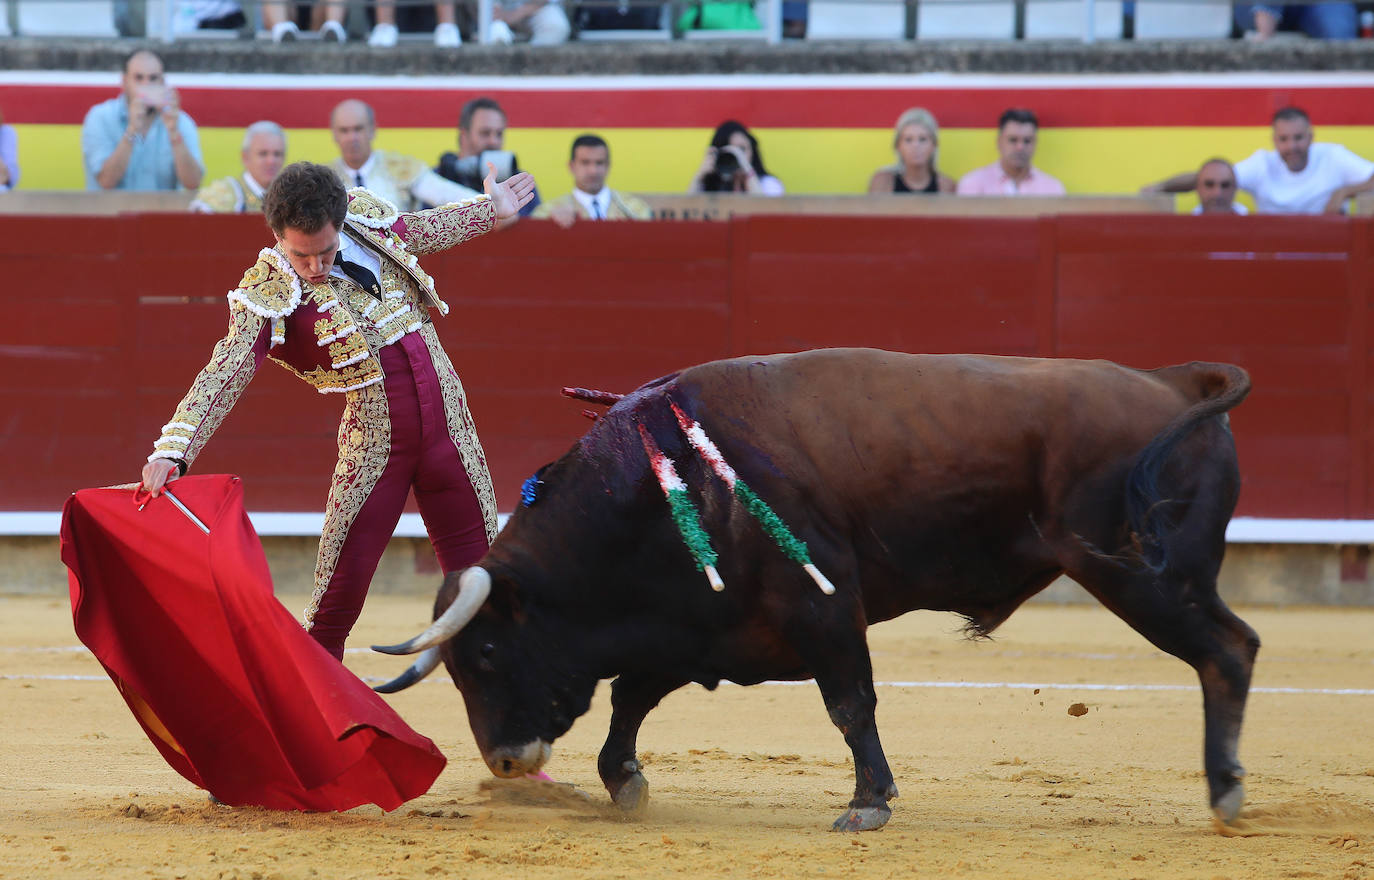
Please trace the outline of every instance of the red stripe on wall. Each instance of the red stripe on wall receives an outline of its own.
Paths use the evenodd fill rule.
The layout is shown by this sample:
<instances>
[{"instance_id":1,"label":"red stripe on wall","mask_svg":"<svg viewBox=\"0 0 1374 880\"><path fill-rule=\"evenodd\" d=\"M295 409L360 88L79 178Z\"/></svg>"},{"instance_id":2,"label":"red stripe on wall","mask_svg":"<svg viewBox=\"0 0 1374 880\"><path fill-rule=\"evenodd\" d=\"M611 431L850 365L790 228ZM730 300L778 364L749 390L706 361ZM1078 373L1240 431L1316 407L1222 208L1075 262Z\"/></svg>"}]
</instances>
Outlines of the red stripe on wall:
<instances>
[{"instance_id":1,"label":"red stripe on wall","mask_svg":"<svg viewBox=\"0 0 1374 880\"><path fill-rule=\"evenodd\" d=\"M930 109L945 127L990 127L1007 106L1032 107L1048 127L1265 126L1276 109L1293 104L1307 110L1316 124L1374 125L1374 87L1290 88L1275 87L1215 88L979 88L883 89L816 88L802 89L604 89L489 91L504 105L513 126L547 128L688 127L711 128L725 118L739 118L754 127L878 128L890 126L904 108L919 105ZM380 124L387 127L454 128L461 103L480 94L469 89L283 88L183 88L182 105L201 126L237 128L268 117L289 128L326 128L331 107L345 98L362 98L376 109ZM3 108L7 122L26 124L79 124L90 107L117 94L116 88L92 86L15 85L4 88Z\"/></svg>"}]
</instances>

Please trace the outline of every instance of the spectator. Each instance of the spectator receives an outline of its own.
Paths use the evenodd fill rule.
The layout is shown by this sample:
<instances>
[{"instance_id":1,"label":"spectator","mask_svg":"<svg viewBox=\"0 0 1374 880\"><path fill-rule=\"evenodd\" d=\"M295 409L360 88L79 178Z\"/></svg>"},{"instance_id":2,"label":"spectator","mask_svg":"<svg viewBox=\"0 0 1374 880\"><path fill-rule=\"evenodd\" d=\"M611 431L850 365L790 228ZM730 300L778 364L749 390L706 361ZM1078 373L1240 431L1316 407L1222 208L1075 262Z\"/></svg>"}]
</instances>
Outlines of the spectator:
<instances>
[{"instance_id":1,"label":"spectator","mask_svg":"<svg viewBox=\"0 0 1374 880\"><path fill-rule=\"evenodd\" d=\"M1039 123L1035 114L1028 109L1012 108L1004 111L999 120L997 146L1000 158L990 165L968 172L958 182L957 193L961 195L1038 195L1061 196L1066 193L1064 185L1057 179L1036 168L1032 164L1037 144Z\"/></svg>"},{"instance_id":2,"label":"spectator","mask_svg":"<svg viewBox=\"0 0 1374 880\"><path fill-rule=\"evenodd\" d=\"M363 187L390 202L403 212L415 210L424 205L443 205L478 197L479 192L444 179L432 171L419 159L393 152L373 149L372 144L376 134L375 114L372 108L360 100L348 99L336 106L331 114L330 127L341 156L329 164L347 187Z\"/></svg>"},{"instance_id":3,"label":"spectator","mask_svg":"<svg viewBox=\"0 0 1374 880\"><path fill-rule=\"evenodd\" d=\"M606 141L597 135L583 134L573 141L569 165L574 181L574 190L564 197L545 204L535 213L535 217L549 217L564 229L572 226L576 220L652 220L652 211L642 200L632 195L615 191L605 185L610 166L609 151Z\"/></svg>"},{"instance_id":4,"label":"spectator","mask_svg":"<svg viewBox=\"0 0 1374 880\"><path fill-rule=\"evenodd\" d=\"M127 56L123 69L121 95L91 107L82 126L82 145L88 189L153 190L195 189L200 185L204 171L195 123L181 108L176 91L166 85L162 59L150 49L140 49Z\"/></svg>"},{"instance_id":5,"label":"spectator","mask_svg":"<svg viewBox=\"0 0 1374 880\"><path fill-rule=\"evenodd\" d=\"M265 120L253 123L245 131L241 152L243 171L239 177L231 176L214 181L201 188L190 206L191 210L206 213L260 213L266 189L283 167L287 146L286 132L277 123Z\"/></svg>"},{"instance_id":6,"label":"spectator","mask_svg":"<svg viewBox=\"0 0 1374 880\"><path fill-rule=\"evenodd\" d=\"M809 16L808 0L782 0L782 37L789 39L805 39Z\"/></svg>"},{"instance_id":7,"label":"spectator","mask_svg":"<svg viewBox=\"0 0 1374 880\"><path fill-rule=\"evenodd\" d=\"M782 196L786 191L780 180L768 173L762 159L758 140L738 121L726 120L717 127L702 162L689 186L688 193L713 192L734 192L768 196Z\"/></svg>"},{"instance_id":8,"label":"spectator","mask_svg":"<svg viewBox=\"0 0 1374 880\"><path fill-rule=\"evenodd\" d=\"M1374 190L1374 164L1339 144L1315 143L1309 117L1300 108L1286 107L1274 114L1272 125L1273 150L1259 150L1234 166L1238 186L1254 196L1259 213L1317 214L1343 212L1346 201L1362 192ZM1197 173L1187 172L1144 187L1141 192L1186 192L1197 187Z\"/></svg>"},{"instance_id":9,"label":"spectator","mask_svg":"<svg viewBox=\"0 0 1374 880\"><path fill-rule=\"evenodd\" d=\"M1355 39L1357 32L1357 16L1355 4L1350 2L1320 2L1300 4L1235 4L1234 14L1237 27L1247 38L1262 41L1273 38L1283 24L1314 38L1325 39Z\"/></svg>"},{"instance_id":10,"label":"spectator","mask_svg":"<svg viewBox=\"0 0 1374 880\"><path fill-rule=\"evenodd\" d=\"M627 0L621 0L615 5L579 5L576 10L576 18L579 31L616 30L654 30L664 26L665 7L661 4L632 3Z\"/></svg>"},{"instance_id":11,"label":"spectator","mask_svg":"<svg viewBox=\"0 0 1374 880\"><path fill-rule=\"evenodd\" d=\"M517 40L526 41L531 45L555 45L567 42L571 31L570 22L558 0L493 0L493 19L489 34L489 43L509 44Z\"/></svg>"},{"instance_id":12,"label":"spectator","mask_svg":"<svg viewBox=\"0 0 1374 880\"><path fill-rule=\"evenodd\" d=\"M929 111L919 107L909 109L900 116L895 124L893 145L898 161L895 165L880 169L874 173L867 191L872 194L893 193L953 193L956 188L955 180L938 172L936 162L938 151L938 123Z\"/></svg>"},{"instance_id":13,"label":"spectator","mask_svg":"<svg viewBox=\"0 0 1374 880\"><path fill-rule=\"evenodd\" d=\"M233 30L243 27L247 21L243 13L239 0L179 0L173 25L174 34L192 33L200 30Z\"/></svg>"},{"instance_id":14,"label":"spectator","mask_svg":"<svg viewBox=\"0 0 1374 880\"><path fill-rule=\"evenodd\" d=\"M118 34L122 37L142 37L146 35L146 0L113 0L113 23Z\"/></svg>"},{"instance_id":15,"label":"spectator","mask_svg":"<svg viewBox=\"0 0 1374 880\"><path fill-rule=\"evenodd\" d=\"M317 0L308 11L311 30L318 30L321 40L325 42L342 43L347 41L347 35L343 23L348 4L334 0ZM273 42L288 42L296 40L299 35L299 21L304 13L304 9L298 14L288 14L288 4L282 0L262 0L261 7L264 26L270 31Z\"/></svg>"},{"instance_id":16,"label":"spectator","mask_svg":"<svg viewBox=\"0 0 1374 880\"><path fill-rule=\"evenodd\" d=\"M20 168L18 160L18 146L17 133L12 126L4 124L3 113L0 113L0 191L9 191L17 187L20 177Z\"/></svg>"},{"instance_id":17,"label":"spectator","mask_svg":"<svg viewBox=\"0 0 1374 880\"><path fill-rule=\"evenodd\" d=\"M487 163L495 164L497 170L496 179L498 183L519 172L515 154L504 149L504 139L507 128L507 117L500 104L490 97L482 96L466 102L460 110L458 129L458 153L447 152L441 155L435 171L441 176L464 186L477 189L487 173ZM536 186L532 199L519 212L519 216L530 216L541 203Z\"/></svg>"},{"instance_id":18,"label":"spectator","mask_svg":"<svg viewBox=\"0 0 1374 880\"><path fill-rule=\"evenodd\" d=\"M710 31L714 30L737 31L762 31L762 26L754 11L752 0L690 0L685 6L677 21L677 30L682 31Z\"/></svg>"},{"instance_id":19,"label":"spectator","mask_svg":"<svg viewBox=\"0 0 1374 880\"><path fill-rule=\"evenodd\" d=\"M1246 215L1248 211L1244 205L1236 203L1237 181L1233 166L1226 159L1214 158L1204 163L1197 173L1196 191L1199 202L1192 212L1194 214L1233 214Z\"/></svg>"},{"instance_id":20,"label":"spectator","mask_svg":"<svg viewBox=\"0 0 1374 880\"><path fill-rule=\"evenodd\" d=\"M396 24L396 0L378 0L375 8L376 21L368 40L368 46L386 48L394 47L398 41L399 31ZM434 4L435 14L437 21L433 34L434 44L441 48L450 48L459 46L463 41L456 22L454 3L448 2L439 2Z\"/></svg>"}]
</instances>

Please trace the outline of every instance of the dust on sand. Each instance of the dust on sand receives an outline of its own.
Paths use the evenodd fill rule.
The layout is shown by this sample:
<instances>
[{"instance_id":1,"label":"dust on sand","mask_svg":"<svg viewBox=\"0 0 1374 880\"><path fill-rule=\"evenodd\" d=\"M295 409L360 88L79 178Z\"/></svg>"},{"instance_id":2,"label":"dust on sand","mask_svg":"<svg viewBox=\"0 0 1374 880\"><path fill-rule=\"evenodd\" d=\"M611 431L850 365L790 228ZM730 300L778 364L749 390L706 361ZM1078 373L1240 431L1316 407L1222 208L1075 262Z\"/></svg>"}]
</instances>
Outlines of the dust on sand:
<instances>
[{"instance_id":1,"label":"dust on sand","mask_svg":"<svg viewBox=\"0 0 1374 880\"><path fill-rule=\"evenodd\" d=\"M407 878L880 877L1056 878L1328 878L1374 879L1374 695L1310 692L1314 689L1374 689L1374 610L1241 610L1264 639L1254 684L1263 690L1252 695L1240 754L1249 771L1247 805L1235 826L1217 834L1208 811L1200 762L1202 724L1196 678L1182 662L1160 654L1101 608L1033 606L1017 613L992 642L965 642L949 615L913 614L870 631L879 699L879 726L902 796L884 830L851 836L826 830L853 793L852 765L814 686L689 688L672 695L648 718L639 740L651 798L642 816L628 817L611 805L594 768L610 713L604 685L588 714L556 745L549 771L558 782L492 779L472 744L459 694L438 675L388 700L415 728L434 738L451 762L429 793L388 814L369 806L341 814L304 814L218 807L161 761L94 660L76 647L65 600L0 596L0 878ZM420 629L428 600L375 596L352 643L390 642ZM361 675L383 679L400 670L396 659L357 653L346 660ZM1057 687L929 687L928 683L1032 682ZM1164 687L1152 690L1089 688L1137 683ZM1070 718L1065 703L1081 702L1093 711Z\"/></svg>"}]
</instances>

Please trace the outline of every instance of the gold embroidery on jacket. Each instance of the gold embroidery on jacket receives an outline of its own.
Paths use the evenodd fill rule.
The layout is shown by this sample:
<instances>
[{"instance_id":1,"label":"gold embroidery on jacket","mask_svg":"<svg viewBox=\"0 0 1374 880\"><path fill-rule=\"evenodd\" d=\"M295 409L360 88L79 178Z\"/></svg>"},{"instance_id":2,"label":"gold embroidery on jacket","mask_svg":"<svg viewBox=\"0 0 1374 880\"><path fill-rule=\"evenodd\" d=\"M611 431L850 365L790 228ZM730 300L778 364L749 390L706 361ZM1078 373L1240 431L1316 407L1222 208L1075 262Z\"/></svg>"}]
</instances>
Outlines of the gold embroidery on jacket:
<instances>
[{"instance_id":1,"label":"gold embroidery on jacket","mask_svg":"<svg viewBox=\"0 0 1374 880\"><path fill-rule=\"evenodd\" d=\"M405 240L409 251L416 255L423 255L446 249L491 230L495 223L495 208L489 197L483 196L476 199L423 211L404 214L401 218L406 226Z\"/></svg>"},{"instance_id":2,"label":"gold embroidery on jacket","mask_svg":"<svg viewBox=\"0 0 1374 880\"><path fill-rule=\"evenodd\" d=\"M356 214L351 214L345 219L348 230L379 253L379 258L384 266L393 266L414 281L417 301L438 307L442 314L447 314L448 306L438 299L433 280L419 265L416 256L408 251L406 243L390 226L376 227L372 224L379 221L370 220ZM392 289L388 295L393 298L402 295L398 289ZM386 222L394 224L396 217L393 213Z\"/></svg>"},{"instance_id":3,"label":"gold embroidery on jacket","mask_svg":"<svg viewBox=\"0 0 1374 880\"><path fill-rule=\"evenodd\" d=\"M236 290L229 292L229 301L241 303L251 310L265 317L284 317L294 311L299 301L300 281L294 277L294 273L287 275L280 264L289 265L284 255L264 248L258 261L246 271Z\"/></svg>"},{"instance_id":4,"label":"gold embroidery on jacket","mask_svg":"<svg viewBox=\"0 0 1374 880\"><path fill-rule=\"evenodd\" d=\"M363 226L378 228L389 226L398 218L399 212L395 205L367 189L358 187L348 189L348 202L347 213L359 219Z\"/></svg>"}]
</instances>

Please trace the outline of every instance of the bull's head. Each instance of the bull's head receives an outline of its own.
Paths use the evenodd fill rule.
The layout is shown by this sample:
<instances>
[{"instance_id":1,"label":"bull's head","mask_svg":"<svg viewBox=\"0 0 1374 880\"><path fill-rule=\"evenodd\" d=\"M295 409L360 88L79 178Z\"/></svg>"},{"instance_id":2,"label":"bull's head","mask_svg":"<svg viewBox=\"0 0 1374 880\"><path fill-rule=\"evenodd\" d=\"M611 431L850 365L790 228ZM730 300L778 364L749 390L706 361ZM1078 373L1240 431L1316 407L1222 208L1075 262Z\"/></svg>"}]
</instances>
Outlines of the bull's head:
<instances>
[{"instance_id":1,"label":"bull's head","mask_svg":"<svg viewBox=\"0 0 1374 880\"><path fill-rule=\"evenodd\" d=\"M499 777L516 777L537 771L548 761L553 741L568 730L575 719L588 709L597 678L579 673L565 652L567 634L548 630L533 622L512 580L501 574L494 585L492 575L479 565L447 576L436 600L436 620L425 632L400 645L374 648L385 653L408 654L426 651L431 667L441 657L464 698L469 719L478 747L492 772ZM427 662L422 658L412 670Z\"/></svg>"}]
</instances>

